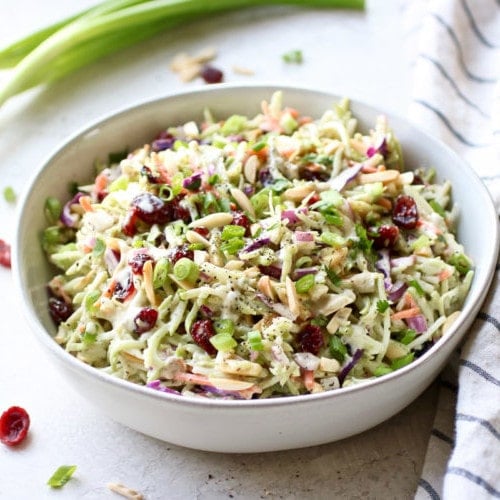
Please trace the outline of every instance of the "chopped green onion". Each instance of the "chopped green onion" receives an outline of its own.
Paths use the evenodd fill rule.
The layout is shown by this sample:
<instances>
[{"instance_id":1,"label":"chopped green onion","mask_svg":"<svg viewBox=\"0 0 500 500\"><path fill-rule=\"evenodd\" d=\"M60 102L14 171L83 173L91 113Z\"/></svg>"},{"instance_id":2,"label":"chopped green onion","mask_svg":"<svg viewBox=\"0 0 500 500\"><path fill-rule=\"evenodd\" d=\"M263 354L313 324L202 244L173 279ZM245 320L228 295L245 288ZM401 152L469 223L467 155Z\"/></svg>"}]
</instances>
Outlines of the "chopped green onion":
<instances>
[{"instance_id":1,"label":"chopped green onion","mask_svg":"<svg viewBox=\"0 0 500 500\"><path fill-rule=\"evenodd\" d=\"M55 224L59 220L62 210L62 206L60 202L57 198L53 197L48 197L45 202L44 210L45 216L49 224Z\"/></svg>"},{"instance_id":2,"label":"chopped green onion","mask_svg":"<svg viewBox=\"0 0 500 500\"><path fill-rule=\"evenodd\" d=\"M101 4L46 28L0 51L0 67L7 67L17 63L10 80L0 89L0 105L11 97L32 87L45 83L55 81L102 57L176 26L184 22L211 14L252 6L272 4L302 5L304 0L241 0L237 3L227 0L213 0L209 2L202 2L191 0L157 0L153 2L144 0L107 0ZM364 8L364 0L310 0L308 6Z\"/></svg>"},{"instance_id":3,"label":"chopped green onion","mask_svg":"<svg viewBox=\"0 0 500 500\"><path fill-rule=\"evenodd\" d=\"M62 465L52 475L47 482L48 485L53 488L60 488L66 484L70 479L75 471L77 467L76 465Z\"/></svg>"},{"instance_id":4,"label":"chopped green onion","mask_svg":"<svg viewBox=\"0 0 500 500\"><path fill-rule=\"evenodd\" d=\"M212 174L208 179L208 183L213 186L214 185L218 184L220 182L220 178L218 174Z\"/></svg>"},{"instance_id":5,"label":"chopped green onion","mask_svg":"<svg viewBox=\"0 0 500 500\"><path fill-rule=\"evenodd\" d=\"M417 252L430 245L431 242L428 236L422 234L414 241L410 244L410 247L416 252Z\"/></svg>"},{"instance_id":6,"label":"chopped green onion","mask_svg":"<svg viewBox=\"0 0 500 500\"><path fill-rule=\"evenodd\" d=\"M414 352L411 352L403 356L392 360L391 365L392 370L396 370L405 366L411 363L414 359Z\"/></svg>"},{"instance_id":7,"label":"chopped green onion","mask_svg":"<svg viewBox=\"0 0 500 500\"><path fill-rule=\"evenodd\" d=\"M164 201L169 201L173 200L174 196L174 195L173 191L171 187L165 184L160 186L159 191L159 197Z\"/></svg>"},{"instance_id":8,"label":"chopped green onion","mask_svg":"<svg viewBox=\"0 0 500 500\"><path fill-rule=\"evenodd\" d=\"M9 203L14 203L16 200L16 194L13 188L9 186L7 186L6 188L5 186L3 193L5 201Z\"/></svg>"},{"instance_id":9,"label":"chopped green onion","mask_svg":"<svg viewBox=\"0 0 500 500\"><path fill-rule=\"evenodd\" d=\"M300 279L295 282L295 286L297 293L302 294L306 293L314 286L315 282L315 278L313 274L309 274L302 276Z\"/></svg>"},{"instance_id":10,"label":"chopped green onion","mask_svg":"<svg viewBox=\"0 0 500 500\"><path fill-rule=\"evenodd\" d=\"M240 115L232 115L225 121L220 130L222 134L226 136L230 135L234 135L238 134L243 131L247 122L247 117Z\"/></svg>"},{"instance_id":11,"label":"chopped green onion","mask_svg":"<svg viewBox=\"0 0 500 500\"><path fill-rule=\"evenodd\" d=\"M374 371L373 374L375 377L379 377L393 372L394 370L390 367L384 364L380 364Z\"/></svg>"},{"instance_id":12,"label":"chopped green onion","mask_svg":"<svg viewBox=\"0 0 500 500\"><path fill-rule=\"evenodd\" d=\"M183 257L176 262L173 269L174 276L179 280L183 281L184 280L194 282L198 279L199 273L199 269L197 265L189 258Z\"/></svg>"},{"instance_id":13,"label":"chopped green onion","mask_svg":"<svg viewBox=\"0 0 500 500\"><path fill-rule=\"evenodd\" d=\"M383 314L390 306L389 302L386 300L378 300L376 306L379 313Z\"/></svg>"},{"instance_id":14,"label":"chopped green onion","mask_svg":"<svg viewBox=\"0 0 500 500\"><path fill-rule=\"evenodd\" d=\"M218 333L208 339L210 342L218 351L225 352L230 350L237 346L237 342L230 334L226 333Z\"/></svg>"},{"instance_id":15,"label":"chopped green onion","mask_svg":"<svg viewBox=\"0 0 500 500\"><path fill-rule=\"evenodd\" d=\"M223 241L228 241L234 238L242 238L247 230L242 226L236 225L228 225L224 227L222 232L221 237Z\"/></svg>"},{"instance_id":16,"label":"chopped green onion","mask_svg":"<svg viewBox=\"0 0 500 500\"><path fill-rule=\"evenodd\" d=\"M256 152L260 151L267 146L267 141L263 140L262 140L252 146L252 150Z\"/></svg>"},{"instance_id":17,"label":"chopped green onion","mask_svg":"<svg viewBox=\"0 0 500 500\"><path fill-rule=\"evenodd\" d=\"M296 265L295 263L296 268L306 267L312 264L312 258L308 256L303 256L298 259L297 258Z\"/></svg>"},{"instance_id":18,"label":"chopped green onion","mask_svg":"<svg viewBox=\"0 0 500 500\"><path fill-rule=\"evenodd\" d=\"M166 283L168 279L168 274L170 270L170 263L168 259L162 256L156 263L154 267L153 276L153 286L155 289L162 288Z\"/></svg>"},{"instance_id":19,"label":"chopped green onion","mask_svg":"<svg viewBox=\"0 0 500 500\"><path fill-rule=\"evenodd\" d=\"M321 314L320 314L311 320L311 324L315 326L326 327L329 322L329 318Z\"/></svg>"},{"instance_id":20,"label":"chopped green onion","mask_svg":"<svg viewBox=\"0 0 500 500\"><path fill-rule=\"evenodd\" d=\"M356 243L357 248L364 251L371 251L373 241L368 238L366 229L360 224L356 224L355 226L355 230L357 237L358 235L358 240Z\"/></svg>"},{"instance_id":21,"label":"chopped green onion","mask_svg":"<svg viewBox=\"0 0 500 500\"><path fill-rule=\"evenodd\" d=\"M230 255L234 255L245 246L245 244L242 238L232 238L228 241L224 242L221 246L221 250L224 252L228 253Z\"/></svg>"},{"instance_id":22,"label":"chopped green onion","mask_svg":"<svg viewBox=\"0 0 500 500\"><path fill-rule=\"evenodd\" d=\"M449 264L453 265L461 275L465 275L471 268L472 263L468 257L461 253L455 252L448 260Z\"/></svg>"},{"instance_id":23,"label":"chopped green onion","mask_svg":"<svg viewBox=\"0 0 500 500\"><path fill-rule=\"evenodd\" d=\"M121 191L126 190L129 183L128 177L124 175L122 175L109 184L108 189L109 192Z\"/></svg>"},{"instance_id":24,"label":"chopped green onion","mask_svg":"<svg viewBox=\"0 0 500 500\"><path fill-rule=\"evenodd\" d=\"M183 182L184 178L182 174L183 173L177 172L173 177L171 183L171 187L173 195L176 196L182 191L183 187Z\"/></svg>"},{"instance_id":25,"label":"chopped green onion","mask_svg":"<svg viewBox=\"0 0 500 500\"><path fill-rule=\"evenodd\" d=\"M346 242L344 238L340 235L329 231L325 231L321 234L320 238L321 242L325 243L326 244L335 248L339 248L345 245Z\"/></svg>"},{"instance_id":26,"label":"chopped green onion","mask_svg":"<svg viewBox=\"0 0 500 500\"><path fill-rule=\"evenodd\" d=\"M303 55L301 50L292 50L285 53L282 56L283 61L287 63L292 63L299 64L303 62Z\"/></svg>"},{"instance_id":27,"label":"chopped green onion","mask_svg":"<svg viewBox=\"0 0 500 500\"><path fill-rule=\"evenodd\" d=\"M262 342L262 337L259 331L249 331L247 334L247 338L248 344L251 350L256 351L262 351L264 350L264 346Z\"/></svg>"},{"instance_id":28,"label":"chopped green onion","mask_svg":"<svg viewBox=\"0 0 500 500\"><path fill-rule=\"evenodd\" d=\"M217 334L222 334L233 335L235 328L234 322L230 319L222 319L214 322L214 327Z\"/></svg>"},{"instance_id":29,"label":"chopped green onion","mask_svg":"<svg viewBox=\"0 0 500 500\"><path fill-rule=\"evenodd\" d=\"M96 310L95 304L99 298L100 298L101 294L98 290L94 290L90 292L85 296L84 304L85 310L88 312L95 312Z\"/></svg>"},{"instance_id":30,"label":"chopped green onion","mask_svg":"<svg viewBox=\"0 0 500 500\"><path fill-rule=\"evenodd\" d=\"M340 338L335 335L330 337L328 348L329 348L330 355L340 363L344 363L343 362L347 353L347 348Z\"/></svg>"}]
</instances>

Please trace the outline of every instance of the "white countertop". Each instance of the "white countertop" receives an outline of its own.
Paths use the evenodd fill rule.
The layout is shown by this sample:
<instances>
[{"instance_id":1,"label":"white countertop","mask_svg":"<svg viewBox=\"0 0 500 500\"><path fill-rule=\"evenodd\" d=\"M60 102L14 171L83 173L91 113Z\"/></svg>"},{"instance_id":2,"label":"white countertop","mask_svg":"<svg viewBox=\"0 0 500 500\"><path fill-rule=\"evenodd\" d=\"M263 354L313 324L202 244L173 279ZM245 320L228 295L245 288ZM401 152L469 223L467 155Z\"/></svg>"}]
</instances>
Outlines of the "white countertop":
<instances>
[{"instance_id":1,"label":"white countertop","mask_svg":"<svg viewBox=\"0 0 500 500\"><path fill-rule=\"evenodd\" d=\"M306 449L255 455L223 455L185 449L149 438L113 422L75 392L62 380L28 329L9 270L0 267L0 281L3 291L0 306L0 412L13 405L25 406L31 417L31 431L25 443L16 449L0 446L0 498L10 499L93 499L120 498L106 488L108 481L120 482L143 493L147 499L284 498L411 498L417 486L434 413L435 387L431 388L404 411L369 432L335 443ZM202 83L183 83L169 69L169 63L178 52L194 53L207 46L214 46L219 53L214 65L225 71L225 82L264 81L315 86L368 102L404 116L409 102L410 67L402 24L403 0L367 0L366 12L268 7L230 13L193 23L101 61L56 84L12 99L0 111L0 191L11 185L19 195L42 161L62 142L89 122L124 106ZM45 25L95 3L88 0L2 0L0 7L0 46ZM16 208L0 198L0 240L15 241ZM55 469L61 464L75 464L78 468L72 480L60 491L52 491L45 483ZM292 49L302 49L305 61L300 65L283 63L280 55ZM254 76L236 75L232 70L234 64L254 70ZM0 82L7 76L0 72Z\"/></svg>"}]
</instances>

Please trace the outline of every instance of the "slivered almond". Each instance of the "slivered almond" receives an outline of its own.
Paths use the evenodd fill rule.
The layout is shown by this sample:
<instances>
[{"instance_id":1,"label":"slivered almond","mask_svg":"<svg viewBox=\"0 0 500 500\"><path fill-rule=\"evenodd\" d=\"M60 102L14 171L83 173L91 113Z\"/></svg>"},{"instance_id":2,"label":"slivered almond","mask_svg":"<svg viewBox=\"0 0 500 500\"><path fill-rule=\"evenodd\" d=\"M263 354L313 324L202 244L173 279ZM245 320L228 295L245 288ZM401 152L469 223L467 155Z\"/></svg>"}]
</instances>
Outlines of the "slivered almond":
<instances>
[{"instance_id":1,"label":"slivered almond","mask_svg":"<svg viewBox=\"0 0 500 500\"><path fill-rule=\"evenodd\" d=\"M461 313L461 311L455 311L447 317L443 325L442 329L443 335L449 329L459 316Z\"/></svg>"},{"instance_id":2,"label":"slivered almond","mask_svg":"<svg viewBox=\"0 0 500 500\"><path fill-rule=\"evenodd\" d=\"M222 390L233 390L238 391L250 389L254 386L254 382L250 382L233 379L224 378L216 377L208 377L208 381L215 387Z\"/></svg>"},{"instance_id":3,"label":"slivered almond","mask_svg":"<svg viewBox=\"0 0 500 500\"><path fill-rule=\"evenodd\" d=\"M118 483L108 483L107 486L108 489L130 500L143 500L144 496L140 493L122 484Z\"/></svg>"},{"instance_id":4,"label":"slivered almond","mask_svg":"<svg viewBox=\"0 0 500 500\"><path fill-rule=\"evenodd\" d=\"M340 369L340 364L336 359L324 358L326 357L321 357L319 366L320 370L327 372L331 372L335 373L339 371Z\"/></svg>"},{"instance_id":5,"label":"slivered almond","mask_svg":"<svg viewBox=\"0 0 500 500\"><path fill-rule=\"evenodd\" d=\"M189 224L189 227L205 227L208 229L224 226L229 224L233 221L233 217L230 213L222 212L217 213L213 213L201 218L194 221Z\"/></svg>"},{"instance_id":6,"label":"slivered almond","mask_svg":"<svg viewBox=\"0 0 500 500\"><path fill-rule=\"evenodd\" d=\"M408 350L403 347L402 344L400 344L394 341L389 341L389 343L386 352L386 357L391 360L399 358L404 356L408 354Z\"/></svg>"},{"instance_id":7,"label":"slivered almond","mask_svg":"<svg viewBox=\"0 0 500 500\"><path fill-rule=\"evenodd\" d=\"M298 202L302 201L303 199L314 191L315 191L315 187L309 184L305 184L307 185L293 187L288 189L284 191L283 195L285 199L293 201Z\"/></svg>"},{"instance_id":8,"label":"slivered almond","mask_svg":"<svg viewBox=\"0 0 500 500\"><path fill-rule=\"evenodd\" d=\"M244 192L237 188L232 188L230 191L231 195L242 209L250 214L255 219L255 212L254 208L249 199Z\"/></svg>"},{"instance_id":9,"label":"slivered almond","mask_svg":"<svg viewBox=\"0 0 500 500\"><path fill-rule=\"evenodd\" d=\"M288 306L293 315L299 316L301 311L300 306L300 302L298 298L294 282L287 275L285 282L287 296L288 302Z\"/></svg>"},{"instance_id":10,"label":"slivered almond","mask_svg":"<svg viewBox=\"0 0 500 500\"><path fill-rule=\"evenodd\" d=\"M153 268L152 261L148 260L144 263L143 272L144 284L146 295L151 305L156 306L157 304L156 296L154 291L153 280Z\"/></svg>"},{"instance_id":11,"label":"slivered almond","mask_svg":"<svg viewBox=\"0 0 500 500\"><path fill-rule=\"evenodd\" d=\"M234 375L254 377L263 378L268 374L267 370L257 363L245 360L231 359L225 359L220 363L219 367L222 372Z\"/></svg>"},{"instance_id":12,"label":"slivered almond","mask_svg":"<svg viewBox=\"0 0 500 500\"><path fill-rule=\"evenodd\" d=\"M137 366L143 367L144 365L144 360L126 351L121 351L119 354L123 357L129 362Z\"/></svg>"},{"instance_id":13,"label":"slivered almond","mask_svg":"<svg viewBox=\"0 0 500 500\"><path fill-rule=\"evenodd\" d=\"M361 184L365 184L378 182L387 183L395 181L399 178L400 174L399 170L394 170L384 170L372 173L362 174L358 175L358 179Z\"/></svg>"},{"instance_id":14,"label":"slivered almond","mask_svg":"<svg viewBox=\"0 0 500 500\"><path fill-rule=\"evenodd\" d=\"M245 178L252 184L254 184L256 179L257 170L260 164L260 162L256 155L250 155L244 164L243 170Z\"/></svg>"},{"instance_id":15,"label":"slivered almond","mask_svg":"<svg viewBox=\"0 0 500 500\"><path fill-rule=\"evenodd\" d=\"M272 300L276 298L275 297L271 284L270 277L266 275L265 275L260 278L258 282L257 287L262 293Z\"/></svg>"}]
</instances>

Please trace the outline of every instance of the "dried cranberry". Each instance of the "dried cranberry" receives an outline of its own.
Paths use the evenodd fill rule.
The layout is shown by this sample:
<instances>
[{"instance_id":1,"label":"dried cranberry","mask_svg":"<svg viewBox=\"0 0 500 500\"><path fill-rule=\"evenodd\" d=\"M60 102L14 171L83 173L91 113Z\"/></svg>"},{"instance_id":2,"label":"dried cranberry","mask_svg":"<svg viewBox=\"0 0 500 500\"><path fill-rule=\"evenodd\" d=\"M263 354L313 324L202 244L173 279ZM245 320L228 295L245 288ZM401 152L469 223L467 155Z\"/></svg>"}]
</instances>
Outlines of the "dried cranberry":
<instances>
[{"instance_id":1,"label":"dried cranberry","mask_svg":"<svg viewBox=\"0 0 500 500\"><path fill-rule=\"evenodd\" d=\"M143 222L150 224L163 224L172 221L172 209L170 205L158 197L150 193L141 193L133 199L131 204L136 215Z\"/></svg>"},{"instance_id":2,"label":"dried cranberry","mask_svg":"<svg viewBox=\"0 0 500 500\"><path fill-rule=\"evenodd\" d=\"M131 257L128 262L134 274L142 274L144 265L146 261L153 261L153 258L147 251L143 250L142 251L138 251L134 253Z\"/></svg>"},{"instance_id":3,"label":"dried cranberry","mask_svg":"<svg viewBox=\"0 0 500 500\"><path fill-rule=\"evenodd\" d=\"M209 355L215 355L217 352L214 346L210 343L209 339L215 335L215 331L212 320L208 319L202 319L194 322L191 329L191 336L196 344L197 344L206 351Z\"/></svg>"},{"instance_id":4,"label":"dried cranberry","mask_svg":"<svg viewBox=\"0 0 500 500\"><path fill-rule=\"evenodd\" d=\"M189 245L185 244L176 247L171 251L170 256L172 263L173 264L174 264L179 260L182 258L187 258L193 260L194 258L194 254L193 250L189 249Z\"/></svg>"},{"instance_id":5,"label":"dried cranberry","mask_svg":"<svg viewBox=\"0 0 500 500\"><path fill-rule=\"evenodd\" d=\"M156 309L147 307L140 310L138 314L134 317L134 333L141 334L146 332L152 329L155 325L158 318L158 312Z\"/></svg>"},{"instance_id":6,"label":"dried cranberry","mask_svg":"<svg viewBox=\"0 0 500 500\"><path fill-rule=\"evenodd\" d=\"M193 230L205 238L208 237L210 232L208 228L202 227L195 227Z\"/></svg>"},{"instance_id":7,"label":"dried cranberry","mask_svg":"<svg viewBox=\"0 0 500 500\"><path fill-rule=\"evenodd\" d=\"M219 83L223 81L223 72L220 70L212 66L207 64L208 65L204 65L200 73L200 75L206 83L210 84Z\"/></svg>"},{"instance_id":8,"label":"dried cranberry","mask_svg":"<svg viewBox=\"0 0 500 500\"><path fill-rule=\"evenodd\" d=\"M113 297L119 301L124 302L135 290L135 286L134 288L133 279L131 273L127 273L122 275L120 280L116 281L113 290Z\"/></svg>"},{"instance_id":9,"label":"dried cranberry","mask_svg":"<svg viewBox=\"0 0 500 500\"><path fill-rule=\"evenodd\" d=\"M322 332L320 327L312 324L306 324L299 333L297 337L297 342L299 343L300 349L304 352L308 352L317 355L324 344L324 340Z\"/></svg>"},{"instance_id":10,"label":"dried cranberry","mask_svg":"<svg viewBox=\"0 0 500 500\"><path fill-rule=\"evenodd\" d=\"M137 216L134 210L132 210L128 212L126 216L122 227L122 231L124 235L131 237L135 235L136 233L136 228Z\"/></svg>"},{"instance_id":11,"label":"dried cranberry","mask_svg":"<svg viewBox=\"0 0 500 500\"><path fill-rule=\"evenodd\" d=\"M28 414L24 408L16 406L12 406L0 415L0 441L8 446L14 446L19 444L26 438L30 424L30 419Z\"/></svg>"},{"instance_id":12,"label":"dried cranberry","mask_svg":"<svg viewBox=\"0 0 500 500\"><path fill-rule=\"evenodd\" d=\"M395 224L405 229L413 229L416 227L418 220L418 213L415 200L411 196L405 195L400 195L396 200L393 208L392 217Z\"/></svg>"},{"instance_id":13,"label":"dried cranberry","mask_svg":"<svg viewBox=\"0 0 500 500\"><path fill-rule=\"evenodd\" d=\"M48 301L48 305L49 313L53 321L58 325L66 320L73 314L73 310L72 305L68 303L62 299L58 297L50 297Z\"/></svg>"},{"instance_id":14,"label":"dried cranberry","mask_svg":"<svg viewBox=\"0 0 500 500\"><path fill-rule=\"evenodd\" d=\"M11 267L11 248L9 244L4 241L0 239L0 265L9 268Z\"/></svg>"},{"instance_id":15,"label":"dried cranberry","mask_svg":"<svg viewBox=\"0 0 500 500\"><path fill-rule=\"evenodd\" d=\"M384 224L370 231L370 236L372 236L374 241L374 247L378 249L385 248L392 248L395 244L399 235L399 230L397 226L388 224Z\"/></svg>"},{"instance_id":16,"label":"dried cranberry","mask_svg":"<svg viewBox=\"0 0 500 500\"><path fill-rule=\"evenodd\" d=\"M232 225L236 225L245 228L245 236L249 236L250 234L250 221L249 219L244 213L240 212L235 212L233 215Z\"/></svg>"},{"instance_id":17,"label":"dried cranberry","mask_svg":"<svg viewBox=\"0 0 500 500\"><path fill-rule=\"evenodd\" d=\"M170 206L172 211L172 220L181 220L186 223L191 222L191 215L188 209L180 205L180 200L178 196L170 202Z\"/></svg>"}]
</instances>

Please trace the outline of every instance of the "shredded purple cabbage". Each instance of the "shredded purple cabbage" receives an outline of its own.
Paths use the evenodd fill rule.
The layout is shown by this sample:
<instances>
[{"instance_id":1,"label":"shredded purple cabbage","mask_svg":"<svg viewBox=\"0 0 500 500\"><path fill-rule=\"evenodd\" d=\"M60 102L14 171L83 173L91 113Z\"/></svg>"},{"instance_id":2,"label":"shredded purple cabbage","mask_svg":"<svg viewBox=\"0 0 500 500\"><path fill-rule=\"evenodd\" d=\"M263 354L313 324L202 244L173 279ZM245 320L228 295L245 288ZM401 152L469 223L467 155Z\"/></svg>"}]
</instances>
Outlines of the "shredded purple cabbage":
<instances>
[{"instance_id":1,"label":"shredded purple cabbage","mask_svg":"<svg viewBox=\"0 0 500 500\"><path fill-rule=\"evenodd\" d=\"M71 210L72 205L78 204L80 199L83 195L83 192L78 192L72 199L65 204L62 211L60 216L60 220L65 226L70 227L75 227L78 220L78 216L72 213Z\"/></svg>"},{"instance_id":2,"label":"shredded purple cabbage","mask_svg":"<svg viewBox=\"0 0 500 500\"><path fill-rule=\"evenodd\" d=\"M331 188L340 191L351 181L355 178L363 167L363 163L358 163L353 166L343 171L329 182Z\"/></svg>"},{"instance_id":3,"label":"shredded purple cabbage","mask_svg":"<svg viewBox=\"0 0 500 500\"><path fill-rule=\"evenodd\" d=\"M271 241L270 239L266 237L267 238L263 238L255 240L242 250L244 253L253 251L258 249L269 244ZM281 270L280 273L281 275Z\"/></svg>"},{"instance_id":4,"label":"shredded purple cabbage","mask_svg":"<svg viewBox=\"0 0 500 500\"><path fill-rule=\"evenodd\" d=\"M344 381L348 374L361 358L363 354L363 349L357 349L354 353L351 360L345 365L343 367L341 371L338 376L339 381L341 388L342 386Z\"/></svg>"},{"instance_id":5,"label":"shredded purple cabbage","mask_svg":"<svg viewBox=\"0 0 500 500\"><path fill-rule=\"evenodd\" d=\"M172 394L180 395L182 394L178 391L162 385L160 380L154 380L152 381L147 383L146 386L155 390L157 390L161 392Z\"/></svg>"}]
</instances>

